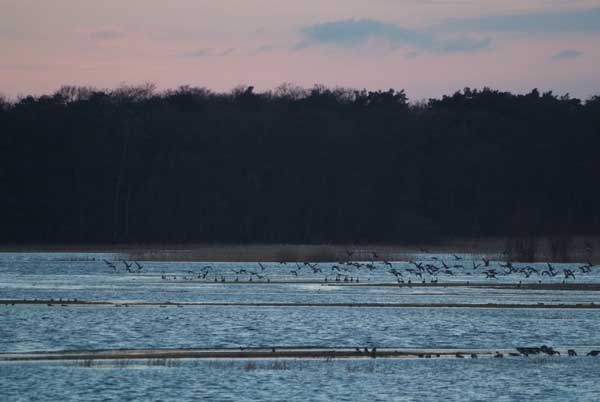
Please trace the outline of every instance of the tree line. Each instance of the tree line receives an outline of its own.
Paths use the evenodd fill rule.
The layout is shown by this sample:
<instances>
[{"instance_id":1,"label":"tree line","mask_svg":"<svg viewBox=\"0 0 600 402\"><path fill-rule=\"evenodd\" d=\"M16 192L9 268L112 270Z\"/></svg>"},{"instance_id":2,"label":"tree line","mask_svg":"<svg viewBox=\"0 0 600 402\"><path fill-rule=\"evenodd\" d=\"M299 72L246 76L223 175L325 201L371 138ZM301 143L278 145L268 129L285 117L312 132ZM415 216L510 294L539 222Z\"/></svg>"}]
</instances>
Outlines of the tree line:
<instances>
[{"instance_id":1,"label":"tree line","mask_svg":"<svg viewBox=\"0 0 600 402\"><path fill-rule=\"evenodd\" d=\"M584 101L534 90L524 95L490 89L467 89L436 99L410 104L404 91L367 91L317 86L307 89L286 85L261 94L251 87L239 87L229 93L215 93L204 88L186 87L159 92L151 84L104 90L86 87L64 87L52 95L22 97L15 101L0 100L0 223L1 242L104 242L254 242L343 243L432 241L453 236L485 236L525 234L600 234L600 155L600 96Z\"/></svg>"}]
</instances>

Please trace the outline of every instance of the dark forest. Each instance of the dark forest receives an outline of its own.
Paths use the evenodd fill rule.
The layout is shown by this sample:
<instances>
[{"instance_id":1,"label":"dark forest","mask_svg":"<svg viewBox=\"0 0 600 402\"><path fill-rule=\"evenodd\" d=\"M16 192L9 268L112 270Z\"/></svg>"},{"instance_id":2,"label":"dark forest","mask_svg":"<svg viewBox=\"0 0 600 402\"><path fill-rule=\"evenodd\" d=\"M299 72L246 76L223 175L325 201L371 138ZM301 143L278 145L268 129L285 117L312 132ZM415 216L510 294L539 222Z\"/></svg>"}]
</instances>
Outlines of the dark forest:
<instances>
[{"instance_id":1,"label":"dark forest","mask_svg":"<svg viewBox=\"0 0 600 402\"><path fill-rule=\"evenodd\" d=\"M273 91L258 93L251 87L240 87L228 93L215 93L202 88L185 87L157 93L151 85L105 90L81 87L64 87L52 95L0 101L0 225L0 241L7 243L103 243L153 242L310 243L420 242L457 236L474 237L505 235L600 234L600 96L584 101L534 90L524 96L490 89L476 90L466 89L449 96L411 104L403 91L362 91L316 86L308 90L285 85Z\"/></svg>"}]
</instances>

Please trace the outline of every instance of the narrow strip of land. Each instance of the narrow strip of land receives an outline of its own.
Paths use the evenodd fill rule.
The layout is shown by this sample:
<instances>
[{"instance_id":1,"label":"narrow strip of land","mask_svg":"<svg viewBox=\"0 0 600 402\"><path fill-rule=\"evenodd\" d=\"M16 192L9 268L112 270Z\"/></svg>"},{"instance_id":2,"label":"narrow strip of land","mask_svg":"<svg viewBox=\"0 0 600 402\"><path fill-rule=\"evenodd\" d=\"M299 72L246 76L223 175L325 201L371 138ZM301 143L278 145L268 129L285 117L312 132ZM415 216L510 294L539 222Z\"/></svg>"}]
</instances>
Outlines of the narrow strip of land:
<instances>
[{"instance_id":1,"label":"narrow strip of land","mask_svg":"<svg viewBox=\"0 0 600 402\"><path fill-rule=\"evenodd\" d=\"M370 358L429 358L454 357L458 358L469 357L508 357L556 355L593 355L598 348L586 346L574 347L562 347L542 349L538 347L518 348L397 348L331 347L284 347L275 346L256 348L219 348L169 349L131 349L97 350L43 351L20 353L0 353L0 361L34 361L57 360L158 359L242 359L265 358Z\"/></svg>"},{"instance_id":2,"label":"narrow strip of land","mask_svg":"<svg viewBox=\"0 0 600 402\"><path fill-rule=\"evenodd\" d=\"M458 287L475 288L527 290L573 290L600 291L600 283L497 283L475 282L454 282L432 283L415 283L377 282L345 283L347 282L329 282L321 284L327 286L355 286L360 287L364 286L387 287L414 288L453 288Z\"/></svg>"},{"instance_id":3,"label":"narrow strip of land","mask_svg":"<svg viewBox=\"0 0 600 402\"><path fill-rule=\"evenodd\" d=\"M265 286L272 285L310 285L356 287L385 287L418 289L419 288L469 288L492 289L533 290L588 291L600 291L600 283L537 283L479 282L462 281L450 282L424 283L420 282L408 283L402 283L387 281L371 281L357 282L331 281L327 282L320 280L282 280L260 281L219 281L215 282L202 280L169 280L162 282L167 286L170 284L204 284L214 286L257 286L261 285Z\"/></svg>"},{"instance_id":4,"label":"narrow strip of land","mask_svg":"<svg viewBox=\"0 0 600 402\"><path fill-rule=\"evenodd\" d=\"M484 303L304 303L282 302L195 302L155 301L114 301L56 300L18 300L4 299L0 301L0 305L10 306L19 305L45 305L51 307L66 307L75 305L90 306L108 306L123 307L146 306L183 307L187 306L192 307L305 307L330 308L335 307L361 308L486 308L509 309L600 309L600 303Z\"/></svg>"},{"instance_id":5,"label":"narrow strip of land","mask_svg":"<svg viewBox=\"0 0 600 402\"><path fill-rule=\"evenodd\" d=\"M107 253L122 254L137 261L182 261L205 262L291 262L295 261L332 262L343 260L348 258L370 260L406 261L415 255L428 254L448 254L455 253L504 259L502 254L509 239L498 237L496 238L449 238L434 244L342 244L338 245L322 244L214 244L191 243L111 244L0 244L0 252L50 252ZM600 241L599 236L573 236L573 248L569 253L575 261L589 260L596 264L600 263L600 248L591 251L583 248L584 243L594 244ZM540 249L536 257L541 262L553 261L552 252ZM546 243L549 239L539 239Z\"/></svg>"}]
</instances>

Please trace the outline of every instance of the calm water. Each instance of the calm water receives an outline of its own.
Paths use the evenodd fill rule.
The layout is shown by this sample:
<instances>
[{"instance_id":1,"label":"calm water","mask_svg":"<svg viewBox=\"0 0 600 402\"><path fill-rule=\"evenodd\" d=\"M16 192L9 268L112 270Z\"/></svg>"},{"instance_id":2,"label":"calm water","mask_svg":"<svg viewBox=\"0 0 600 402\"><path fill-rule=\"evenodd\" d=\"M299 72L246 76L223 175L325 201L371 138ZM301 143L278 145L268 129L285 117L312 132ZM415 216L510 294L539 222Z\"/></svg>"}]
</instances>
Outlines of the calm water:
<instances>
[{"instance_id":1,"label":"calm water","mask_svg":"<svg viewBox=\"0 0 600 402\"><path fill-rule=\"evenodd\" d=\"M502 348L546 345L580 347L600 346L600 310L543 309L387 308L342 307L284 307L135 306L131 307L40 305L0 305L0 353L76 349L198 347L304 346L326 346ZM106 363L87 368L76 362L0 363L0 400L190 400L199 399L233 401L284 400L418 400L502 400L511 401L534 400L599 400L600 359L559 357L540 359L521 358L466 360L455 359L411 360L286 361L285 370L275 370L271 361L260 360L256 369L248 369L249 361L177 361L171 366L154 366L139 362L134 364ZM409 263L373 264L373 268L320 264L315 267L292 264L262 264L224 263L144 263L140 273L128 272L119 255L59 253L0 253L0 299L56 299L195 302L386 303L575 303L600 302L600 292L571 291L535 291L457 288L422 288L322 286L318 283L267 284L255 282L290 280L331 281L341 271L340 281L359 278L361 283L396 280L392 269L415 281L421 280L408 270L416 268ZM420 255L422 263L461 265L437 276L438 281L562 282L564 269L578 271L581 264L552 264L556 277L518 274L499 275L499 279L485 279L482 269L508 270L495 261L487 268L473 268L470 260L452 261L452 256ZM599 266L588 273L576 272L578 282L600 282ZM538 271L547 270L546 264L513 264L517 267L529 265ZM103 259L116 266L112 269Z\"/></svg>"}]
</instances>

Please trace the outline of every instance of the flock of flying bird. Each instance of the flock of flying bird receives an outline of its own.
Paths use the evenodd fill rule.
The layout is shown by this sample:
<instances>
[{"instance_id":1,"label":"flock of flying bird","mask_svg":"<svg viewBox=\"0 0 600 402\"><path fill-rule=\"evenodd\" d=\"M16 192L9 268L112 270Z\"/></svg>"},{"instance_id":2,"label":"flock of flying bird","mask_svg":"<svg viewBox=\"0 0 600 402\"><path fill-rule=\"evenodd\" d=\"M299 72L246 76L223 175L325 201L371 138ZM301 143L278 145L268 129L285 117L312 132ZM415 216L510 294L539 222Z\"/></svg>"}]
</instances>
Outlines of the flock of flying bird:
<instances>
[{"instance_id":1,"label":"flock of flying bird","mask_svg":"<svg viewBox=\"0 0 600 402\"><path fill-rule=\"evenodd\" d=\"M184 272L175 274L162 272L161 279L165 281L190 281L229 282L263 282L270 283L272 278L282 281L298 278L310 280L315 276L319 276L319 282L333 282L360 283L362 278L380 280L391 275L398 284L438 283L438 277L442 276L463 277L482 276L487 279L499 279L499 277L536 278L540 284L544 277L562 279L563 283L569 279L576 279L576 275L590 274L594 265L590 262L578 266L556 268L550 263L540 266L516 264L510 261L492 263L490 259L470 260L455 254L445 260L437 256L432 256L426 261L408 261L408 263L392 263L386 260L377 261L378 255L372 251L370 261L351 261L352 252L348 251L348 260L336 263L288 262L282 261L275 267L258 262L254 269L247 266L225 270L208 264L197 270L188 269ZM144 274L144 267L136 261L119 260L116 264L104 259L105 264L116 273Z\"/></svg>"}]
</instances>

